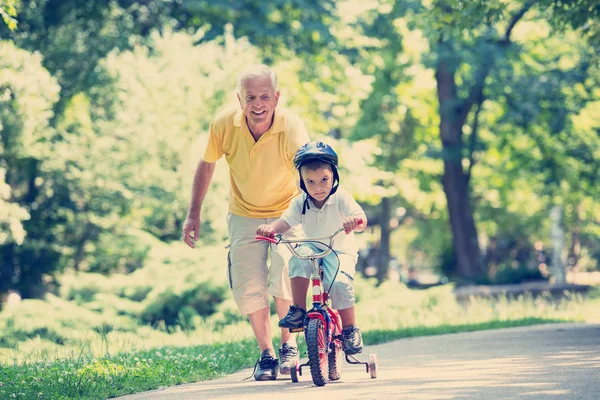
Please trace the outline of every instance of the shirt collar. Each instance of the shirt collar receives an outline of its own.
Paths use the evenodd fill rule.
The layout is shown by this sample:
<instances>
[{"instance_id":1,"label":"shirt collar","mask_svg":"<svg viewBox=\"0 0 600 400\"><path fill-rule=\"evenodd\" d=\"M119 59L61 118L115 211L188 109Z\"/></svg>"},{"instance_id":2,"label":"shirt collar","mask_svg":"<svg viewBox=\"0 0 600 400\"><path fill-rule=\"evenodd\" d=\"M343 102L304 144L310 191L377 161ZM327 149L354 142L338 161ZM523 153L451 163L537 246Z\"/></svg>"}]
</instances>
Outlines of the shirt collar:
<instances>
[{"instance_id":1,"label":"shirt collar","mask_svg":"<svg viewBox=\"0 0 600 400\"><path fill-rule=\"evenodd\" d=\"M331 205L335 205L336 201L336 197L338 192L336 192L328 197L328 198L321 209L325 206ZM315 205L314 204L314 200L311 198L309 198L311 205L317 209Z\"/></svg>"},{"instance_id":2,"label":"shirt collar","mask_svg":"<svg viewBox=\"0 0 600 400\"><path fill-rule=\"evenodd\" d=\"M285 121L283 116L281 112L278 112L278 108L276 108L274 114L273 123L271 127L266 132L278 133L283 132L285 127ZM247 127L247 122L244 114L242 109L238 109L234 117L233 124L236 127Z\"/></svg>"}]
</instances>

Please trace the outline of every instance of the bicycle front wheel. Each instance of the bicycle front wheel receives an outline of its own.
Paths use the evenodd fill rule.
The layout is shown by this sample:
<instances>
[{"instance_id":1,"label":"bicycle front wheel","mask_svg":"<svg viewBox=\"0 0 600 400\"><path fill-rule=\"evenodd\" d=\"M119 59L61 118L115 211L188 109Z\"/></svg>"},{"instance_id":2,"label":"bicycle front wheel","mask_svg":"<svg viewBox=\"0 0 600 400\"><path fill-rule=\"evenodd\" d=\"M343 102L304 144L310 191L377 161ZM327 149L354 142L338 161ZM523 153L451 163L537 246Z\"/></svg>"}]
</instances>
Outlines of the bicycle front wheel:
<instances>
[{"instance_id":1,"label":"bicycle front wheel","mask_svg":"<svg viewBox=\"0 0 600 400\"><path fill-rule=\"evenodd\" d=\"M313 381L317 386L324 386L326 383L326 379L328 372L328 357L327 338L324 323L319 319L311 319L308 324L306 335L306 342L308 351L309 363L311 373Z\"/></svg>"}]
</instances>

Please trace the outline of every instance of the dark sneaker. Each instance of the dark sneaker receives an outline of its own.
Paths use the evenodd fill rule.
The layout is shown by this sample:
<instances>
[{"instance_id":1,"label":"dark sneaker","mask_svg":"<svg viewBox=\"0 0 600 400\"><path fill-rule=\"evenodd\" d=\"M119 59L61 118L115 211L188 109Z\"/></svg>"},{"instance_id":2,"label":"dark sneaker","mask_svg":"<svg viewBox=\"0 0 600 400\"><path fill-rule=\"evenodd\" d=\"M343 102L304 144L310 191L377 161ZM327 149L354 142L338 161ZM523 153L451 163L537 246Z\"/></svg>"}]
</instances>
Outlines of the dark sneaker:
<instances>
[{"instance_id":1,"label":"dark sneaker","mask_svg":"<svg viewBox=\"0 0 600 400\"><path fill-rule=\"evenodd\" d=\"M263 351L259 360L256 362L253 373L255 380L259 381L274 380L277 378L278 370L278 360L273 357L268 349Z\"/></svg>"},{"instance_id":2,"label":"dark sneaker","mask_svg":"<svg viewBox=\"0 0 600 400\"><path fill-rule=\"evenodd\" d=\"M353 325L353 326L343 328L342 332L343 338L343 349L346 354L351 355L357 354L361 352L363 348L362 336L360 330L357 326Z\"/></svg>"},{"instance_id":3,"label":"dark sneaker","mask_svg":"<svg viewBox=\"0 0 600 400\"><path fill-rule=\"evenodd\" d=\"M299 352L297 347L291 346L285 342L279 350L279 364L280 368L279 372L283 375L287 375L291 374L291 369L296 368L296 364L299 359Z\"/></svg>"},{"instance_id":4,"label":"dark sneaker","mask_svg":"<svg viewBox=\"0 0 600 400\"><path fill-rule=\"evenodd\" d=\"M295 306L296 305L291 305L289 309L288 313L284 318L279 321L278 326L283 328L296 329L302 328L304 325L304 321L307 315L306 310L300 308Z\"/></svg>"}]
</instances>

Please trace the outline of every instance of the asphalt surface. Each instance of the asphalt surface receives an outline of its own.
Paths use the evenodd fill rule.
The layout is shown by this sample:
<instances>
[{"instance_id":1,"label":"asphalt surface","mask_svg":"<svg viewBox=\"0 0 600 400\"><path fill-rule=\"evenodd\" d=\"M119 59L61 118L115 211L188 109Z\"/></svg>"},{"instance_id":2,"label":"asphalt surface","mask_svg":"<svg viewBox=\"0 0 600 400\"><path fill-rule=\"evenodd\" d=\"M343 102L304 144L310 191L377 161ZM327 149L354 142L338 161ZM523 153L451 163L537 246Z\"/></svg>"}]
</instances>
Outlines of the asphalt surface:
<instances>
[{"instance_id":1,"label":"asphalt surface","mask_svg":"<svg viewBox=\"0 0 600 400\"><path fill-rule=\"evenodd\" d=\"M249 369L220 379L174 387L122 397L128 400L239 399L304 399L308 400L327 399L550 399L558 400L567 399L600 400L600 324L552 324L526 327L403 339L380 345L366 347L360 358L367 361L369 353L376 353L378 358L377 379L371 379L362 366L353 366L344 362L341 380L317 388L312 382L308 367L298 381L294 383L286 376L270 382L242 381L253 372Z\"/></svg>"}]
</instances>

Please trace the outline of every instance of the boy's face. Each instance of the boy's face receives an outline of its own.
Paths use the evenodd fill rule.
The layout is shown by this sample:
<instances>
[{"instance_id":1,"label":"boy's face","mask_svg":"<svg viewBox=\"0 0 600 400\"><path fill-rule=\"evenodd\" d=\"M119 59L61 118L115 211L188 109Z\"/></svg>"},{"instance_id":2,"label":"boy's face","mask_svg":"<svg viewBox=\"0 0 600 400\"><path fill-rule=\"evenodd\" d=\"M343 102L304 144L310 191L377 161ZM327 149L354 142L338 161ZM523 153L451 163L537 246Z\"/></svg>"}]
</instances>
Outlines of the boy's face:
<instances>
[{"instance_id":1,"label":"boy's face","mask_svg":"<svg viewBox=\"0 0 600 400\"><path fill-rule=\"evenodd\" d=\"M301 167L301 172L303 181L308 192L312 198L320 202L325 200L332 190L333 182L333 173L331 167L327 165L325 165L315 169L310 169L305 167Z\"/></svg>"}]
</instances>

